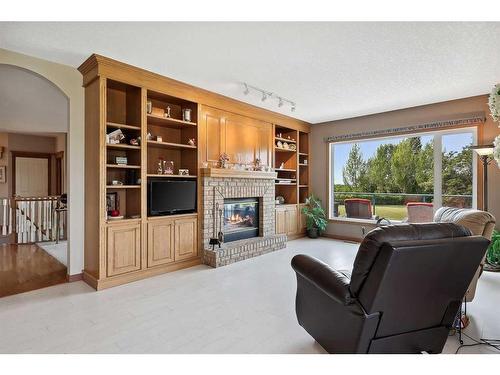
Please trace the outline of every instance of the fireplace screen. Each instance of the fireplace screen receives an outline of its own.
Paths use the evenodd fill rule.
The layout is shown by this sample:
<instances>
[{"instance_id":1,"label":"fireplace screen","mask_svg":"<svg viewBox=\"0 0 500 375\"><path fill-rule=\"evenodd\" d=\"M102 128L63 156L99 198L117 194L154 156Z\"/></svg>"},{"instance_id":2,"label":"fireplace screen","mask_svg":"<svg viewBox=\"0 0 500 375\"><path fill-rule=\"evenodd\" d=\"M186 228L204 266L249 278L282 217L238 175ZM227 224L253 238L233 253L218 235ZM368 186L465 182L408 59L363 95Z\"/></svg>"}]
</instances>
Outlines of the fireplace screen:
<instances>
[{"instance_id":1,"label":"fireplace screen","mask_svg":"<svg viewBox=\"0 0 500 375\"><path fill-rule=\"evenodd\" d=\"M259 236L259 203L257 198L239 198L235 199L224 199L223 224L224 241L229 242Z\"/></svg>"}]
</instances>

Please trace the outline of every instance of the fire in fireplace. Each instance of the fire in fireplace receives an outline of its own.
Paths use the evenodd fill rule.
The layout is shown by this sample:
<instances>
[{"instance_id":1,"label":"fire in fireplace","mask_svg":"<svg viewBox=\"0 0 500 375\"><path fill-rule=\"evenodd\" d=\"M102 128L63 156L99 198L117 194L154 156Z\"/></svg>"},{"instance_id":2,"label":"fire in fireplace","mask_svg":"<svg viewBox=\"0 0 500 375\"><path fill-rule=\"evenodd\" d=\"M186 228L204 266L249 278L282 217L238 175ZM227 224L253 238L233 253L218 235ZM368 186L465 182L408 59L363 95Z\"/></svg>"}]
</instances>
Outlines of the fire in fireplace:
<instances>
[{"instance_id":1,"label":"fire in fireplace","mask_svg":"<svg viewBox=\"0 0 500 375\"><path fill-rule=\"evenodd\" d=\"M224 241L228 242L255 237L259 236L259 202L257 198L237 198L235 199L224 199L223 222Z\"/></svg>"}]
</instances>

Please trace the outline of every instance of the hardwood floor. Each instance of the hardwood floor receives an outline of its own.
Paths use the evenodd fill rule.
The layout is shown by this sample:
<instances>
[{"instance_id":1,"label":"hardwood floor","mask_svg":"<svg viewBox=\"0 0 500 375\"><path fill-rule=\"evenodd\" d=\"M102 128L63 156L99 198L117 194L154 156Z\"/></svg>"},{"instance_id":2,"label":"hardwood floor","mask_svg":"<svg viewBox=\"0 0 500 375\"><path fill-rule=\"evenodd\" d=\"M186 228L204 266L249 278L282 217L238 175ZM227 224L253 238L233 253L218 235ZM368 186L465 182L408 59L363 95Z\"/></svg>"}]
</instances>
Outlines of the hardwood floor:
<instances>
[{"instance_id":1,"label":"hardwood floor","mask_svg":"<svg viewBox=\"0 0 500 375\"><path fill-rule=\"evenodd\" d=\"M24 244L16 245L2 244L0 247L0 297L21 293L54 285L66 282L66 277L67 271L66 266L61 263L35 244Z\"/></svg>"}]
</instances>

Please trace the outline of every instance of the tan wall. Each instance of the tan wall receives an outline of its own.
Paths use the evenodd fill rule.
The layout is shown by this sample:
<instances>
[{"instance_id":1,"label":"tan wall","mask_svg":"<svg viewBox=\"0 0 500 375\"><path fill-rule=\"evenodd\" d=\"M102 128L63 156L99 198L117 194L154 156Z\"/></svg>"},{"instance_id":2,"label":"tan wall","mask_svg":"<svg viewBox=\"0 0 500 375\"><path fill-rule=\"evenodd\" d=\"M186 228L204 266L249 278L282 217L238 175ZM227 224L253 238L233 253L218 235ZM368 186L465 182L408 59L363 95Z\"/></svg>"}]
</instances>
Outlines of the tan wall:
<instances>
[{"instance_id":1,"label":"tan wall","mask_svg":"<svg viewBox=\"0 0 500 375\"><path fill-rule=\"evenodd\" d=\"M479 143L491 143L500 132L498 125L492 121L487 104L488 96L486 95L467 98L383 113L313 125L311 133L311 143L312 149L311 156L313 167L311 174L313 192L319 196L326 205L327 199L327 180L329 175L327 171L327 144L323 141L324 137L357 133L372 130L386 129L446 119L462 114L482 111L487 114L487 120L483 128L483 140L479 139ZM494 161L488 168L489 176L488 180L489 196L488 203L490 212L498 218L497 227L500 228L500 195L498 187L500 183L500 170ZM361 225L357 224L336 221L329 224L327 233L331 235L359 238L362 236ZM482 195L480 190L477 195ZM371 227L365 225L367 229Z\"/></svg>"}]
</instances>

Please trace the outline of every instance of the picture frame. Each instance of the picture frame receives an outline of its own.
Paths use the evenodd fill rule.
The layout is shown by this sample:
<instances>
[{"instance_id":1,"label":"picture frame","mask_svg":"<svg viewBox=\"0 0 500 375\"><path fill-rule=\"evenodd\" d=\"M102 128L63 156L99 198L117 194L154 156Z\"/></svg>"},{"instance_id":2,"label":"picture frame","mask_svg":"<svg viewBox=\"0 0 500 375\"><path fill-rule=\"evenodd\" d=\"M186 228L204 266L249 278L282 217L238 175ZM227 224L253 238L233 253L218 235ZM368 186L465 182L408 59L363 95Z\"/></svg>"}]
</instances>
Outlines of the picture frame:
<instances>
[{"instance_id":1,"label":"picture frame","mask_svg":"<svg viewBox=\"0 0 500 375\"><path fill-rule=\"evenodd\" d=\"M118 193L116 192L111 192L106 194L106 210L108 213L114 210L119 210Z\"/></svg>"},{"instance_id":2,"label":"picture frame","mask_svg":"<svg viewBox=\"0 0 500 375\"><path fill-rule=\"evenodd\" d=\"M6 166L0 166L0 183L6 183Z\"/></svg>"}]
</instances>

